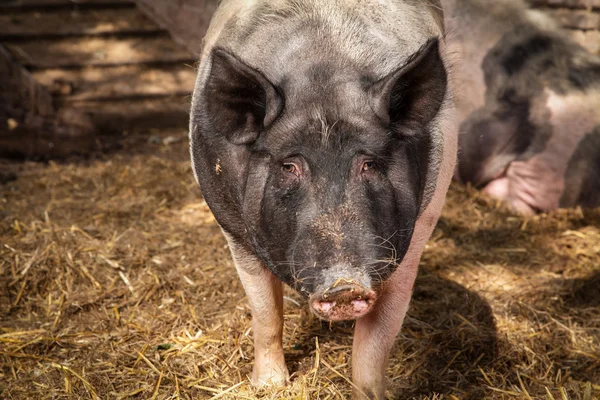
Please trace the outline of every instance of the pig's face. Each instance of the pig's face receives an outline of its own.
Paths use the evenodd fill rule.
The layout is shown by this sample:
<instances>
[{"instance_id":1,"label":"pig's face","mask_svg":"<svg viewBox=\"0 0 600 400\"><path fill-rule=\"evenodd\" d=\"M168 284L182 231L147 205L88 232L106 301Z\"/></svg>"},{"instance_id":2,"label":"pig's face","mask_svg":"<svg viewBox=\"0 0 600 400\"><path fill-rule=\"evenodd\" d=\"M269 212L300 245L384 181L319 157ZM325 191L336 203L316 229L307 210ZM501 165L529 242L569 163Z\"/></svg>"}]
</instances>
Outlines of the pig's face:
<instances>
[{"instance_id":1,"label":"pig's face","mask_svg":"<svg viewBox=\"0 0 600 400\"><path fill-rule=\"evenodd\" d=\"M260 248L275 274L283 281L305 294L322 293L339 279L351 280L365 288L376 288L393 270L406 251L419 210L423 177L418 165L419 157L426 151L427 141L419 139L412 143L393 137L381 126L361 127L342 120L331 126L316 120L309 120L306 125L293 128L272 136L262 150L271 154L263 160L265 173L260 182L252 182L246 189L249 206L258 208L252 213L254 220L248 221L255 229L255 246Z\"/></svg>"},{"instance_id":2,"label":"pig's face","mask_svg":"<svg viewBox=\"0 0 600 400\"><path fill-rule=\"evenodd\" d=\"M320 92L313 86L303 86L303 81L272 83L262 74L223 50L214 50L212 68L201 97L195 101L193 121L196 125L192 146L195 170L205 197L221 226L237 242L250 248L279 279L309 297L313 311L323 318L334 320L358 318L370 310L386 278L392 273L407 251L416 220L428 200L426 184L433 167L435 152L428 126L440 109L446 93L446 71L440 57L436 40L430 40L403 66L388 76L378 80L351 75L330 85L320 71Z\"/></svg>"}]
</instances>

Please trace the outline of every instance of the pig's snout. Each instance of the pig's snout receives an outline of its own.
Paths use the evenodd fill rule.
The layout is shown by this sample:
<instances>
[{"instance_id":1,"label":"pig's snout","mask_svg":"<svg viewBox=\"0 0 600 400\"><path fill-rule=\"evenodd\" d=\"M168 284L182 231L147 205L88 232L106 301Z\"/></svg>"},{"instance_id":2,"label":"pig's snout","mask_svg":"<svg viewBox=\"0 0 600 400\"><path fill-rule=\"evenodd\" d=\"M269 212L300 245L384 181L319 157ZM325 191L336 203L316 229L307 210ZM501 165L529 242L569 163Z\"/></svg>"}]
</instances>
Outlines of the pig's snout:
<instances>
[{"instance_id":1,"label":"pig's snout","mask_svg":"<svg viewBox=\"0 0 600 400\"><path fill-rule=\"evenodd\" d=\"M376 295L375 291L364 287L354 281L341 279L330 287L323 291L312 295L309 302L314 313L321 318L332 321L353 320L362 317L370 311L376 299Z\"/></svg>"}]
</instances>

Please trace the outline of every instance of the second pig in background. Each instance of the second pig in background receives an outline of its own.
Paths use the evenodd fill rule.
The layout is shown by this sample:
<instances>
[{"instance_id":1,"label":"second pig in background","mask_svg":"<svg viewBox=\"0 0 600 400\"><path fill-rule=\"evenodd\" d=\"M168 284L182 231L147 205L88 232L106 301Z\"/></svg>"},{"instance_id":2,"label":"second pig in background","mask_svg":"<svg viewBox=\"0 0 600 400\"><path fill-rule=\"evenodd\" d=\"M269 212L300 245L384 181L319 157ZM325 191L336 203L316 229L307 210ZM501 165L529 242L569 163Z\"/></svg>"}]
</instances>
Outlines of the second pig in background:
<instances>
[{"instance_id":1,"label":"second pig in background","mask_svg":"<svg viewBox=\"0 0 600 400\"><path fill-rule=\"evenodd\" d=\"M544 13L530 9L520 0L485 1L481 0L443 0L445 19L452 50L457 55L455 87L458 117L460 122L458 179L481 188L490 195L503 200L516 211L525 214L576 206L591 207L600 206L600 57L590 53L574 41Z\"/></svg>"}]
</instances>

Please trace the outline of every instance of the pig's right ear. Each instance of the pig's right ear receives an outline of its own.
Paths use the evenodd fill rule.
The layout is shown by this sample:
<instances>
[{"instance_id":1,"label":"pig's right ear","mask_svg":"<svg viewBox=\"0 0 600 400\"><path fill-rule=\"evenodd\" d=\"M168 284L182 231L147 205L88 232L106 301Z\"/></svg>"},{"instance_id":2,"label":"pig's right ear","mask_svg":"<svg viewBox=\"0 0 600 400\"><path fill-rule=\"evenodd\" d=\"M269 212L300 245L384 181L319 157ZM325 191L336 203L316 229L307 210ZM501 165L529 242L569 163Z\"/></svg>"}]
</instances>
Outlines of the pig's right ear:
<instances>
[{"instance_id":1,"label":"pig's right ear","mask_svg":"<svg viewBox=\"0 0 600 400\"><path fill-rule=\"evenodd\" d=\"M212 56L212 66L206 85L206 106L213 129L219 134L223 135L231 142L235 144L250 144L256 140L260 133L270 126L280 114L283 108L283 99L276 89L261 72L249 66L231 54L221 49L214 49Z\"/></svg>"},{"instance_id":2,"label":"pig's right ear","mask_svg":"<svg viewBox=\"0 0 600 400\"><path fill-rule=\"evenodd\" d=\"M438 39L432 39L427 42L401 67L390 75L375 83L371 89L372 101L372 108L381 121L395 131L410 136L422 130L437 114L444 101L448 83L447 74L443 61L440 55Z\"/></svg>"}]
</instances>

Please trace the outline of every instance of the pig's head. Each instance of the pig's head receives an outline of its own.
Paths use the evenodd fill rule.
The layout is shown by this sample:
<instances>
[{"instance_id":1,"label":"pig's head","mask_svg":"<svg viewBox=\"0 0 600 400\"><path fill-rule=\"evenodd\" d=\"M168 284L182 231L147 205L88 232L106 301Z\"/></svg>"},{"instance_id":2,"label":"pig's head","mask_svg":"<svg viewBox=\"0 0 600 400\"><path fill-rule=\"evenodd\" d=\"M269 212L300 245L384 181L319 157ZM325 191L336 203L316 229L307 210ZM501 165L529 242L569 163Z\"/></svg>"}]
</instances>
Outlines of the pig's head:
<instances>
[{"instance_id":1,"label":"pig's head","mask_svg":"<svg viewBox=\"0 0 600 400\"><path fill-rule=\"evenodd\" d=\"M199 78L192 111L192 153L195 172L206 200L221 226L235 242L256 254L278 278L308 297L311 308L320 317L331 320L356 319L370 310L385 282L403 258L409 246L416 220L429 201L435 185L439 156L431 132L431 126L446 98L447 77L436 39L431 39L395 71L383 77L374 77L350 67L333 65L329 62L315 63L303 69L299 67L276 81L224 49L217 48L212 51L211 67Z\"/></svg>"}]
</instances>

